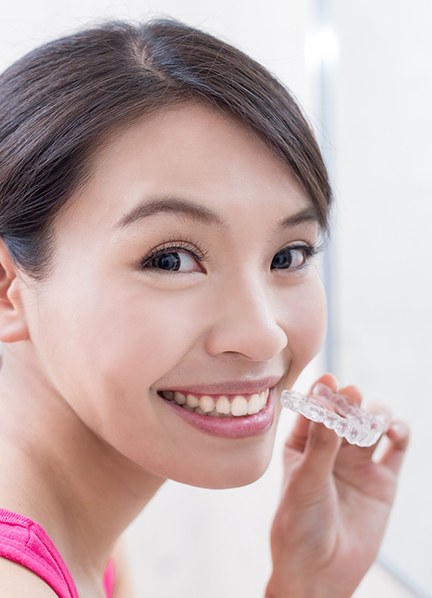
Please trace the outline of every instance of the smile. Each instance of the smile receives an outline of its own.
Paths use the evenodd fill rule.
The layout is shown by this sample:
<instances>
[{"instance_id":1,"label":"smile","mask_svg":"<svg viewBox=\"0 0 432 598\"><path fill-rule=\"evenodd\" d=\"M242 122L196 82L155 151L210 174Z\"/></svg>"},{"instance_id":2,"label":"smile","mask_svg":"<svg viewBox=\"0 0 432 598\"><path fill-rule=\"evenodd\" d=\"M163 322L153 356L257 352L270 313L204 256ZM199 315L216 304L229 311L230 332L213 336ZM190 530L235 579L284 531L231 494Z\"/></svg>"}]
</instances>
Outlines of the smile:
<instances>
[{"instance_id":1,"label":"smile","mask_svg":"<svg viewBox=\"0 0 432 598\"><path fill-rule=\"evenodd\" d=\"M161 391L157 393L165 399L199 415L205 415L211 417L221 418L240 417L257 414L264 409L267 403L270 391L267 389L261 392L247 395L197 395L189 393L186 395L177 391Z\"/></svg>"}]
</instances>

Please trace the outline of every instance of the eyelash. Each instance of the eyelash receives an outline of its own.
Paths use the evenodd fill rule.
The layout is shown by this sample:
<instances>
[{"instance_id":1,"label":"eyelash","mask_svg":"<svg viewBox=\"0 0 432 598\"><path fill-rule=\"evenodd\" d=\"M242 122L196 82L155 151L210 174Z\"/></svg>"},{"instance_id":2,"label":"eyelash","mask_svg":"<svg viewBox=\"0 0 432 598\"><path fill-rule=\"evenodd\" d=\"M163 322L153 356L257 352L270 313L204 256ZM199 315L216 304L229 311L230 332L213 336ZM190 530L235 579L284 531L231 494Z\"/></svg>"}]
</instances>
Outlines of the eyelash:
<instances>
[{"instance_id":1,"label":"eyelash","mask_svg":"<svg viewBox=\"0 0 432 598\"><path fill-rule=\"evenodd\" d=\"M304 256L304 262L302 265L292 269L288 268L282 268L285 270L296 272L300 272L306 269L309 265L310 260L314 257L320 252L323 247L318 244L298 244L294 245L289 245L284 247L276 253L279 253L287 250L292 251L299 250L303 252Z\"/></svg>"},{"instance_id":2,"label":"eyelash","mask_svg":"<svg viewBox=\"0 0 432 598\"><path fill-rule=\"evenodd\" d=\"M143 259L141 263L143 268L153 269L147 265L153 258L162 255L166 253L175 252L175 250L187 250L197 261L209 261L209 252L197 242L187 241L188 240L181 241L177 239L175 239L166 242L160 246Z\"/></svg>"},{"instance_id":3,"label":"eyelash","mask_svg":"<svg viewBox=\"0 0 432 598\"><path fill-rule=\"evenodd\" d=\"M141 260L141 268L144 269L160 271L162 273L171 273L149 265L152 259L159 256L179 250L187 250L198 262L209 261L209 252L197 242L187 241L188 240L181 241L176 239L166 242L153 251L147 256ZM292 270L298 272L308 267L308 262L319 253L324 250L326 244L324 240L320 243L314 244L302 244L288 245L277 252L278 253L285 250L300 250L304 252L305 260L303 264Z\"/></svg>"}]
</instances>

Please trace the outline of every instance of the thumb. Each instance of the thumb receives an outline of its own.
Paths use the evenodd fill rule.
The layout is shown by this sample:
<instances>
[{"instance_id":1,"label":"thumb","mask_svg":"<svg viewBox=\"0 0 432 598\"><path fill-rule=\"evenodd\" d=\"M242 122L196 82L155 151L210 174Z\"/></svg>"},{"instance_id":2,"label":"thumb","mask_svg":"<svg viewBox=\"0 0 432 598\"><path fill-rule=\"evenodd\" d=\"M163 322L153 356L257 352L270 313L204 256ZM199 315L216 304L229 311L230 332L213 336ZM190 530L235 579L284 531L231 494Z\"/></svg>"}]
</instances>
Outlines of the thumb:
<instances>
[{"instance_id":1,"label":"thumb","mask_svg":"<svg viewBox=\"0 0 432 598\"><path fill-rule=\"evenodd\" d=\"M335 434L333 430L327 429L323 424L311 422L309 427L307 440L303 457L303 461L301 466L302 478L304 475L304 482L309 492L327 483L329 478L332 474L335 461L342 442L342 439Z\"/></svg>"}]
</instances>

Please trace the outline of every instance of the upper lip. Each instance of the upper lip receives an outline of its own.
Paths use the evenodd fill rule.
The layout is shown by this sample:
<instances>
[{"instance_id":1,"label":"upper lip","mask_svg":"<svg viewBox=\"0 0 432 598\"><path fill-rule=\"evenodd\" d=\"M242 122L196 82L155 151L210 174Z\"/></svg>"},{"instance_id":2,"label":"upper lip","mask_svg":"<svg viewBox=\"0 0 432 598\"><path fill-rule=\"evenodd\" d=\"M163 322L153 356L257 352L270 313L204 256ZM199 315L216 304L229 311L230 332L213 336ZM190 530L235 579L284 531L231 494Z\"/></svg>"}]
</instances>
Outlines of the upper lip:
<instances>
[{"instance_id":1,"label":"upper lip","mask_svg":"<svg viewBox=\"0 0 432 598\"><path fill-rule=\"evenodd\" d=\"M251 380L227 380L218 382L203 384L191 384L175 386L168 388L159 389L165 391L173 391L194 393L201 394L251 394L258 393L274 386L281 381L282 376L270 376L263 378Z\"/></svg>"}]
</instances>

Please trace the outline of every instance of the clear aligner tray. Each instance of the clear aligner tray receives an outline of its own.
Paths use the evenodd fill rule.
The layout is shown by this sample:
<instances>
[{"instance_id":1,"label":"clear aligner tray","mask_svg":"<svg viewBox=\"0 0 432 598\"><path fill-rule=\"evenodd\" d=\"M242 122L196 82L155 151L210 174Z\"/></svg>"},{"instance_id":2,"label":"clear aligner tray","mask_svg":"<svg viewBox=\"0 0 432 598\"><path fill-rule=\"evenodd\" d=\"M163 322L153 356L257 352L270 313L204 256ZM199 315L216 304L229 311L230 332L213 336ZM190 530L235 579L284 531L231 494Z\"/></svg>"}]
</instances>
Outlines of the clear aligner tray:
<instances>
[{"instance_id":1,"label":"clear aligner tray","mask_svg":"<svg viewBox=\"0 0 432 598\"><path fill-rule=\"evenodd\" d=\"M281 396L281 402L282 406L300 414L312 421L322 423L328 428L334 430L338 436L345 438L350 444L365 447L375 444L388 427L390 417L385 413L369 413L357 406L350 404L345 396L334 392L326 385L319 383L313 387L311 394L307 397L298 391L290 390L283 390Z\"/></svg>"}]
</instances>

